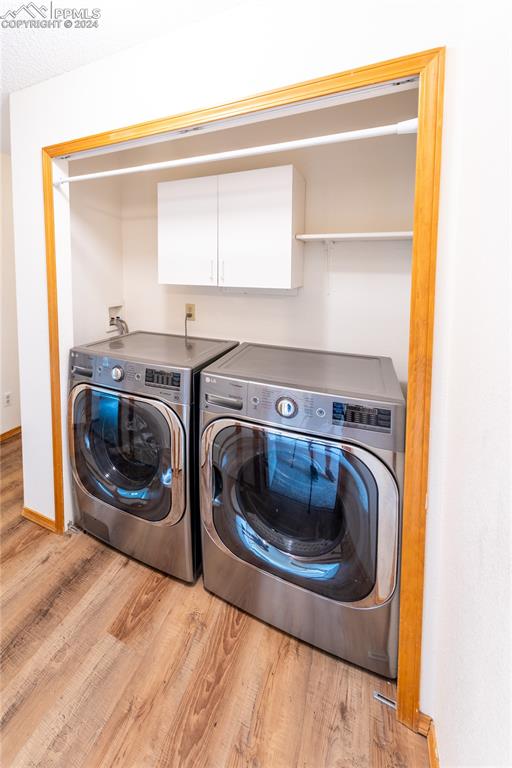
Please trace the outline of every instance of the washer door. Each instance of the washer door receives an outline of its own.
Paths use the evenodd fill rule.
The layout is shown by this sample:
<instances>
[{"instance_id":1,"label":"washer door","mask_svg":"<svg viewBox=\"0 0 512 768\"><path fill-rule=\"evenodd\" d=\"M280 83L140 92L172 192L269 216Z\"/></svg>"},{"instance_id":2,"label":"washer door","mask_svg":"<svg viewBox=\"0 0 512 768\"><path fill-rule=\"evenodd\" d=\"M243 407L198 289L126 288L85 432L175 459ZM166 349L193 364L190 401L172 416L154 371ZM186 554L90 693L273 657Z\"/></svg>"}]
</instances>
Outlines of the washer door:
<instances>
[{"instance_id":1,"label":"washer door","mask_svg":"<svg viewBox=\"0 0 512 768\"><path fill-rule=\"evenodd\" d=\"M369 603L382 602L392 594L395 585L399 503L396 483L384 464L369 452L347 444L319 439L233 420L219 420L210 425L205 432L203 443L211 456L211 525L223 545L238 557L298 585L335 600L354 603L373 595ZM378 561L379 529L390 547L394 566L387 566L387 586L382 584L383 570L379 576Z\"/></svg>"},{"instance_id":2,"label":"washer door","mask_svg":"<svg viewBox=\"0 0 512 768\"><path fill-rule=\"evenodd\" d=\"M171 515L170 523L179 520L184 511L183 461L184 449L183 429L176 414L160 402L86 385L80 385L71 391L70 400L71 428L70 433L72 462L75 478L90 495L122 511L149 521L159 521Z\"/></svg>"}]
</instances>

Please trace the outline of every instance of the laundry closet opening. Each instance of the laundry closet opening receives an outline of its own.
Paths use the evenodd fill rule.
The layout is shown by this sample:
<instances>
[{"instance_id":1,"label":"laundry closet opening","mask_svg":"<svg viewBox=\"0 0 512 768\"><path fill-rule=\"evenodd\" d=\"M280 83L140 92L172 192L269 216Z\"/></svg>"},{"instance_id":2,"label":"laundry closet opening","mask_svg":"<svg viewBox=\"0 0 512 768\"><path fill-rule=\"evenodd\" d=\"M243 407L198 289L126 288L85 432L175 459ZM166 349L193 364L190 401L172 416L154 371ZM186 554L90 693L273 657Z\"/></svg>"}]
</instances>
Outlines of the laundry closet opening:
<instances>
[{"instance_id":1,"label":"laundry closet opening","mask_svg":"<svg viewBox=\"0 0 512 768\"><path fill-rule=\"evenodd\" d=\"M55 517L48 526L61 533L72 519L72 490L69 458L64 448L68 430L65 405L69 386L67 359L72 346L105 336L110 309L118 310L131 327L182 333L185 304L192 304L191 334L221 335L225 327L236 328L236 339L249 342L254 339L321 350L389 355L393 361L403 389L408 388L401 562L400 635L396 718L414 730L425 729L426 719L419 711L424 540L428 473L428 448L445 49L438 48L255 95L235 102L159 118L47 146L42 152L48 299ZM198 183L204 190L215 176L219 210L209 233L218 237L210 283L177 279L171 266L200 262L205 226L186 227L181 259L165 258L170 251L159 247L159 199L158 186ZM286 232L287 247L272 261L269 256L277 241L265 228L243 220L227 258L223 231L231 221L223 213L221 187L231 178L248 174L282 177L281 205L259 206L276 213L283 237L283 210L291 223ZM297 138L298 143L280 153L234 152L237 146L260 147ZM304 188L304 212L293 221L294 183ZM349 130L365 134L332 144L317 137ZM253 212L244 195L229 195L231 210ZM315 165L307 162L313 156L324 158L322 180L315 195ZM152 187L147 163L160 161ZM306 128L310 112L317 116L319 128ZM230 274L239 263L251 274L243 276ZM417 136L401 129L412 121L417 124ZM203 168L186 159L207 155ZM223 164L210 156L224 150ZM24 515L39 522L36 514L26 509ZM384 323L398 331L382 333ZM136 248L130 248L132 236L140 240ZM333 408L332 421L341 415Z\"/></svg>"},{"instance_id":2,"label":"laundry closet opening","mask_svg":"<svg viewBox=\"0 0 512 768\"><path fill-rule=\"evenodd\" d=\"M270 344L391 357L405 393L407 382L413 214L415 183L416 136L415 132L378 136L225 159L73 182L67 185L70 203L73 345L89 343L117 330L108 324L113 314L124 318L130 329L183 334L186 303L195 305L195 319L188 322L189 335L239 339ZM192 265L204 255L204 227L191 226L182 237L183 264L189 265L182 276L166 275L159 260L158 185L182 179L222 179L229 174L290 166L303 181L303 213L291 223L290 238L303 266L285 287L273 278L280 268L273 253L274 231L256 218L242 224L237 233L240 261L249 248L252 274L258 271L258 287L250 287L255 281L239 269L230 288L221 282L221 264L207 265L208 275ZM395 124L416 118L418 107L418 79L409 79L212 124L157 138L71 156L68 165L69 177L170 161Z\"/></svg>"}]
</instances>

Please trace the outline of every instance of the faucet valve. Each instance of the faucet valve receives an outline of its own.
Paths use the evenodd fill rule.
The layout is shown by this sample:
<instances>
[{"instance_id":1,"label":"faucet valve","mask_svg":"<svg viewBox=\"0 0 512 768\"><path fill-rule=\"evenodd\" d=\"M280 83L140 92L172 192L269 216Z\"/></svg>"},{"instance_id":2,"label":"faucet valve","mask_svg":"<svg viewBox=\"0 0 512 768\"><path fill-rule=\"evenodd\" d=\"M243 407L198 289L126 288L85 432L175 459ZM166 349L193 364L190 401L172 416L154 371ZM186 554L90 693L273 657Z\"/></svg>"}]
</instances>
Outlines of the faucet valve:
<instances>
[{"instance_id":1,"label":"faucet valve","mask_svg":"<svg viewBox=\"0 0 512 768\"><path fill-rule=\"evenodd\" d=\"M115 327L118 331L120 336L125 335L129 333L128 325L120 316L116 316L110 318L109 326Z\"/></svg>"}]
</instances>

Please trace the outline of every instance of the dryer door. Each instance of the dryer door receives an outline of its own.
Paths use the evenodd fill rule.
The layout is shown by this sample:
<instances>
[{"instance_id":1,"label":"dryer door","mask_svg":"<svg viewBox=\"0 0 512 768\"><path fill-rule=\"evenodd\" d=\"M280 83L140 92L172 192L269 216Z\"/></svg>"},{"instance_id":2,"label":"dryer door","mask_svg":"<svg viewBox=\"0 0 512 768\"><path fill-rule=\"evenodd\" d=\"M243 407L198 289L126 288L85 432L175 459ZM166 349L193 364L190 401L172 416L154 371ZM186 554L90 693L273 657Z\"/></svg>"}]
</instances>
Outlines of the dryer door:
<instances>
[{"instance_id":1,"label":"dryer door","mask_svg":"<svg viewBox=\"0 0 512 768\"><path fill-rule=\"evenodd\" d=\"M185 492L183 479L184 431L176 414L160 402L87 385L78 385L70 394L70 441L72 465L75 479L91 496L122 511L149 521L157 521L169 518L168 522L177 522L185 510Z\"/></svg>"},{"instance_id":2,"label":"dryer door","mask_svg":"<svg viewBox=\"0 0 512 768\"><path fill-rule=\"evenodd\" d=\"M210 456L211 509L210 528L225 548L238 557L289 581L337 601L371 605L383 602L391 596L396 583L399 509L398 489L392 475L382 462L369 452L355 446L233 420L222 419L211 424L204 433L203 444Z\"/></svg>"}]
</instances>

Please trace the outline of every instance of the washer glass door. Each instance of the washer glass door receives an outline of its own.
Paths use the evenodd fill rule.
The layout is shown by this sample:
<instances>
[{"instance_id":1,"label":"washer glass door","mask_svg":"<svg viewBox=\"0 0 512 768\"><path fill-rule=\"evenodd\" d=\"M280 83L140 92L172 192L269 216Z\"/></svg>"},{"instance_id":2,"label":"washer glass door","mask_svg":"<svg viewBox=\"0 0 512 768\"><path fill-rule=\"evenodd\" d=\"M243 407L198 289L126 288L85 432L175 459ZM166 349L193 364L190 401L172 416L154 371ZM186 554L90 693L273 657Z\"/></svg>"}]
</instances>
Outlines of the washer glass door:
<instances>
[{"instance_id":1,"label":"washer glass door","mask_svg":"<svg viewBox=\"0 0 512 768\"><path fill-rule=\"evenodd\" d=\"M237 556L287 580L330 598L345 602L361 600L372 591L376 579L378 508L378 490L374 476L364 462L352 453L348 445L238 422L217 431L212 443L212 510L213 524L221 541Z\"/></svg>"},{"instance_id":2,"label":"washer glass door","mask_svg":"<svg viewBox=\"0 0 512 768\"><path fill-rule=\"evenodd\" d=\"M173 516L182 517L181 484L181 457L183 451L180 438L173 449L173 430L177 438L181 431L176 430L177 417L161 403L103 389L83 385L72 391L72 442L74 471L81 485L94 497L123 511L150 521L163 520L173 511ZM178 490L175 499L172 494Z\"/></svg>"}]
</instances>

